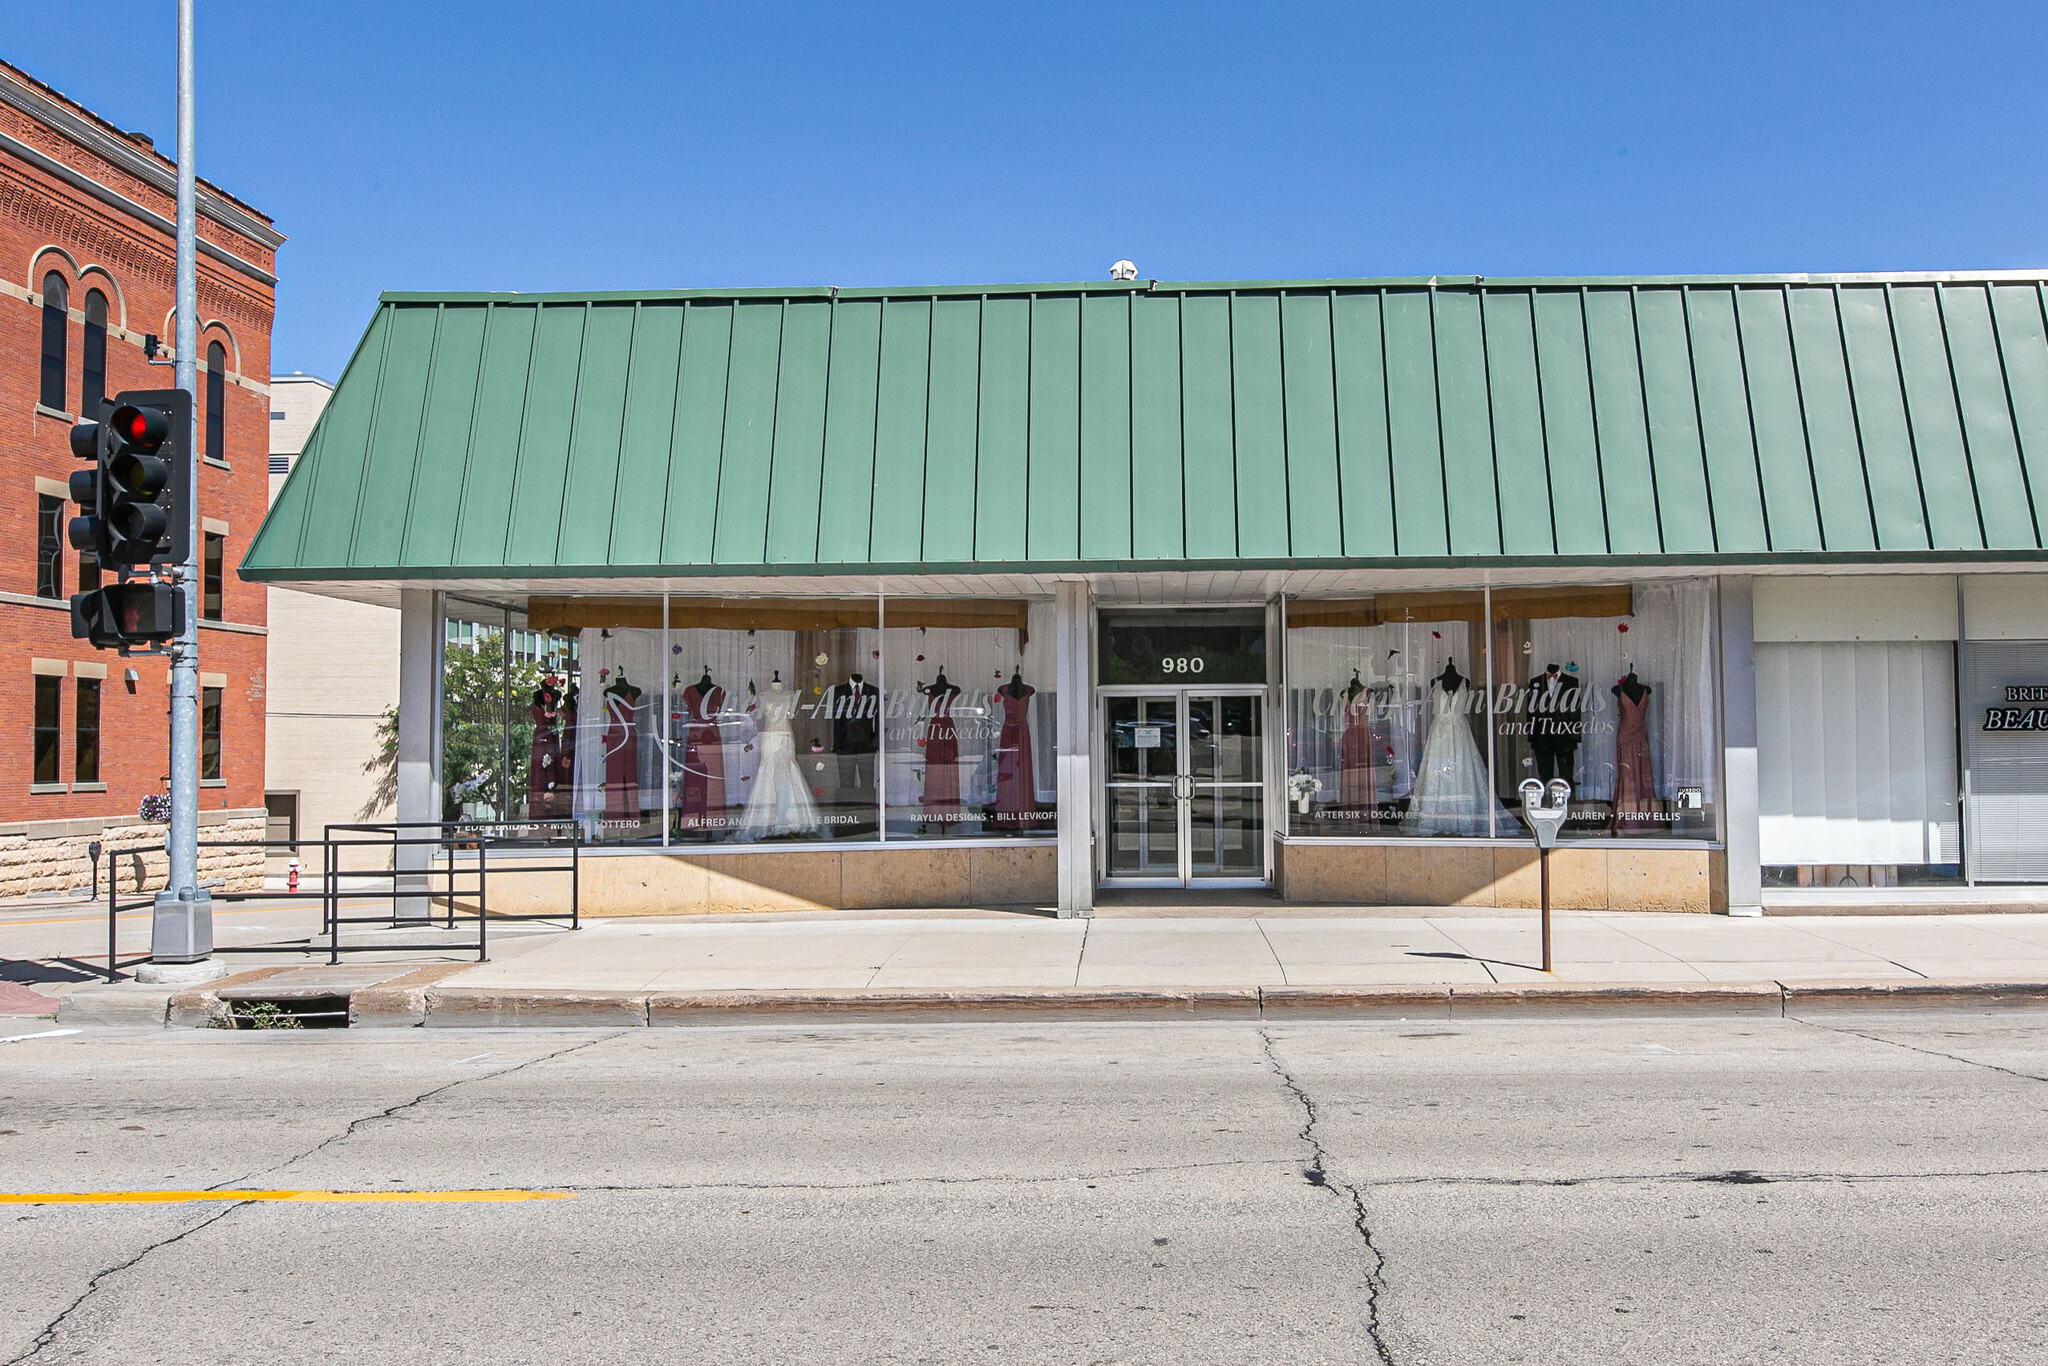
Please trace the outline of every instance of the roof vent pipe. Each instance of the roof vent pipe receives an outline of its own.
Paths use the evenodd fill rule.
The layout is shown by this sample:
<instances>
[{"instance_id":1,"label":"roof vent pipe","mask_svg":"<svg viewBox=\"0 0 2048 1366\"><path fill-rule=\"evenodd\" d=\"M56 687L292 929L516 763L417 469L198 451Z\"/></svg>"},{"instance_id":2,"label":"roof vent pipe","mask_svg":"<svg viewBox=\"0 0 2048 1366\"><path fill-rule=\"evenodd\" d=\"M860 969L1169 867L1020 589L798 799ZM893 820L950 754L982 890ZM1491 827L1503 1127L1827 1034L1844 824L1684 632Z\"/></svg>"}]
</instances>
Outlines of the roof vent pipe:
<instances>
[{"instance_id":1,"label":"roof vent pipe","mask_svg":"<svg viewBox=\"0 0 2048 1366\"><path fill-rule=\"evenodd\" d=\"M1110 278L1115 281L1134 281L1137 274L1136 266L1131 260L1117 260L1110 268Z\"/></svg>"}]
</instances>

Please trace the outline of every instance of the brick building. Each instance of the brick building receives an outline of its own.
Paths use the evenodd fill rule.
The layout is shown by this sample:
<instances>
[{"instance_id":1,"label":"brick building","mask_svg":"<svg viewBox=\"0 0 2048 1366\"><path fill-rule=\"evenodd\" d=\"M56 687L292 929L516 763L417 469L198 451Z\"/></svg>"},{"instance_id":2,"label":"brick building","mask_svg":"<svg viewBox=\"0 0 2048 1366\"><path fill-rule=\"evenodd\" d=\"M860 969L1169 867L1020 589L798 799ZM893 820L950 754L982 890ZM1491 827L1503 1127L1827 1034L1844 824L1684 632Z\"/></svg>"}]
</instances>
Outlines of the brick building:
<instances>
[{"instance_id":1,"label":"brick building","mask_svg":"<svg viewBox=\"0 0 2048 1366\"><path fill-rule=\"evenodd\" d=\"M161 844L162 829L134 820L142 796L165 790L168 771L168 673L162 657L124 658L71 639L67 596L97 582L98 568L67 545L69 429L122 389L172 387L175 167L141 135L125 133L14 67L0 62L0 500L0 743L0 896L78 886L88 875L76 852L89 837L140 850ZM203 836L260 832L264 773L265 588L240 581L235 569L267 506L269 337L274 307L274 253L282 238L263 215L202 181L199 190L199 495L204 543L200 648ZM146 883L153 861L137 856L122 865Z\"/></svg>"}]
</instances>

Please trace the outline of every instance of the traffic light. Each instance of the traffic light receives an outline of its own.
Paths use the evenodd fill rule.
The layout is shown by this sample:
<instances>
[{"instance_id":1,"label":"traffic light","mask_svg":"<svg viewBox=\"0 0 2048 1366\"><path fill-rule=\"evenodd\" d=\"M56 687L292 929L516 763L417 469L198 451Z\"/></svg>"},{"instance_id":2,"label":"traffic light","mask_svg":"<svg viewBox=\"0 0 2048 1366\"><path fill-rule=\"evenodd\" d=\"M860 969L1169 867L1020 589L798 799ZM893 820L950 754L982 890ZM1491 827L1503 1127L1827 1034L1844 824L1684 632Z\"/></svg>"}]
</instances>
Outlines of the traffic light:
<instances>
[{"instance_id":1,"label":"traffic light","mask_svg":"<svg viewBox=\"0 0 2048 1366\"><path fill-rule=\"evenodd\" d=\"M184 595L175 584L138 580L105 586L97 591L71 596L72 636L101 649L151 644L171 639L182 633L184 620Z\"/></svg>"},{"instance_id":2,"label":"traffic light","mask_svg":"<svg viewBox=\"0 0 2048 1366\"><path fill-rule=\"evenodd\" d=\"M74 455L94 462L93 469L74 472L67 487L80 512L70 521L67 536L73 548L93 554L101 567L123 575L122 582L71 597L73 635L101 648L154 644L182 633L183 594L172 584L125 578L157 566L182 565L190 552L190 470L191 396L182 390L126 391L115 396L101 421L76 424L70 435Z\"/></svg>"},{"instance_id":3,"label":"traffic light","mask_svg":"<svg viewBox=\"0 0 2048 1366\"><path fill-rule=\"evenodd\" d=\"M183 564L189 549L189 510L185 505L191 424L191 400L183 391L132 391L117 395L112 412L104 419L99 478L99 517L109 544L105 562L118 565Z\"/></svg>"}]
</instances>

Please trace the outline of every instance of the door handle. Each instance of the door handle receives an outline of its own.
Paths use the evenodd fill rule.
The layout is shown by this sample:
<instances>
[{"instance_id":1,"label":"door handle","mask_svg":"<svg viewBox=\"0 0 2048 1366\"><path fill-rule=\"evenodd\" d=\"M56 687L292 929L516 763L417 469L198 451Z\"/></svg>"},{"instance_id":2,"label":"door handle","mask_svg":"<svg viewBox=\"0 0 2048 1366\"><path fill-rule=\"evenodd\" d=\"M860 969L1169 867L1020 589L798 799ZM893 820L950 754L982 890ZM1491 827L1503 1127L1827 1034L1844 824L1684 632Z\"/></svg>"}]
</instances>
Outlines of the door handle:
<instances>
[{"instance_id":1,"label":"door handle","mask_svg":"<svg viewBox=\"0 0 2048 1366\"><path fill-rule=\"evenodd\" d=\"M1179 774L1174 777L1173 793L1176 800L1183 801L1191 801L1194 794L1195 783L1192 775L1184 774Z\"/></svg>"}]
</instances>

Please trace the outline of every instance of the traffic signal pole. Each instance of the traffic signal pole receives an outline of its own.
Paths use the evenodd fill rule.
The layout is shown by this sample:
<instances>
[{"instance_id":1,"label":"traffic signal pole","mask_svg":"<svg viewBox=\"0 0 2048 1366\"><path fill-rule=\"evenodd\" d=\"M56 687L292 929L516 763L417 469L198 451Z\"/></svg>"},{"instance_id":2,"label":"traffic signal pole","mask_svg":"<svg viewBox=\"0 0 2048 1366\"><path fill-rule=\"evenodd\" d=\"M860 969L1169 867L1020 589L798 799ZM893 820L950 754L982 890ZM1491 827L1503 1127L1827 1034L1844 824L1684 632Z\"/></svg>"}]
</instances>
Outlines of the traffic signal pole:
<instances>
[{"instance_id":1,"label":"traffic signal pole","mask_svg":"<svg viewBox=\"0 0 2048 1366\"><path fill-rule=\"evenodd\" d=\"M183 562L174 567L174 583L184 600L183 625L169 646L170 698L170 819L167 846L169 876L154 905L151 958L154 965L195 965L180 972L149 974L187 978L209 974L213 942L210 893L198 886L197 853L199 774L198 659L198 555L200 551L196 414L198 321L195 250L196 211L194 85L194 0L177 0L175 352L174 386L195 398L186 412L195 418L179 436L190 456L175 477L189 480L182 502L188 525Z\"/></svg>"}]
</instances>

